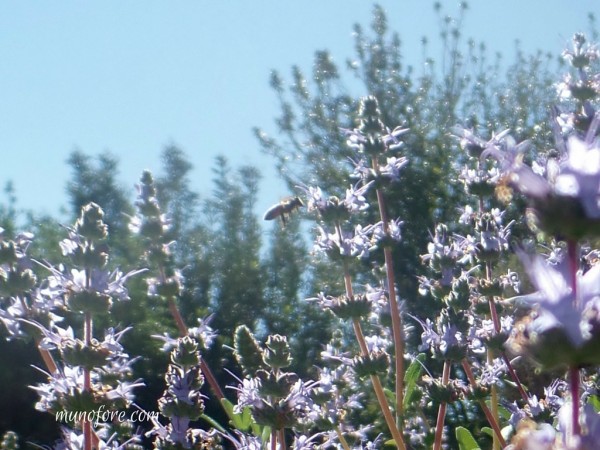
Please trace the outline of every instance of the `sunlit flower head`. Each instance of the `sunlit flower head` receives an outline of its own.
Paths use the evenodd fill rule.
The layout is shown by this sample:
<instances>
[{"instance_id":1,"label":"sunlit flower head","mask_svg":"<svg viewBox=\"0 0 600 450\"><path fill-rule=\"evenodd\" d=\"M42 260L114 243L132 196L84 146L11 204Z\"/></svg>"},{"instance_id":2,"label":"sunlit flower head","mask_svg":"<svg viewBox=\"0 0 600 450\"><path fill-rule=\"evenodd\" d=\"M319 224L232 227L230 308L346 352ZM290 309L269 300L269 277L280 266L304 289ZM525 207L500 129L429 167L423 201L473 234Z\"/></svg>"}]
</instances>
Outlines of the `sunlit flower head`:
<instances>
[{"instance_id":1,"label":"sunlit flower head","mask_svg":"<svg viewBox=\"0 0 600 450\"><path fill-rule=\"evenodd\" d=\"M598 350L600 342L600 266L595 266L584 273L578 272L576 276L576 286L573 285L572 275L566 262L552 265L539 255L528 255L521 253L521 260L536 291L530 294L514 298L533 306L533 314L516 328L513 347L531 356L536 360L546 366L576 366L584 364L597 364L600 360L600 354Z\"/></svg>"},{"instance_id":2,"label":"sunlit flower head","mask_svg":"<svg viewBox=\"0 0 600 450\"><path fill-rule=\"evenodd\" d=\"M595 134L600 126L600 116L596 114L585 137L581 137L574 134L567 138L564 152L558 160L548 158L545 169L537 169L524 163L524 143L517 145L491 145L483 152L482 157L492 156L500 162L504 182L527 198L533 207L542 228L559 236L577 240L584 236L598 235L600 222L600 142Z\"/></svg>"}]
</instances>

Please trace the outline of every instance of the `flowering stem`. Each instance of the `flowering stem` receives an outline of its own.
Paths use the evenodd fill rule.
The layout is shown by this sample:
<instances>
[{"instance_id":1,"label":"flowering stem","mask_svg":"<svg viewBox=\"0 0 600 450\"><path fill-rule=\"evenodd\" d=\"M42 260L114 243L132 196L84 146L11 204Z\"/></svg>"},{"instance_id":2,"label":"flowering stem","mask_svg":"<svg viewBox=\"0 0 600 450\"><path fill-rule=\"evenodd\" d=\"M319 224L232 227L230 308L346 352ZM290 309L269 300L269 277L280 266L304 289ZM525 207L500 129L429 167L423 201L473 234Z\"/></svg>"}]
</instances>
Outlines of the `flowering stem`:
<instances>
[{"instance_id":1,"label":"flowering stem","mask_svg":"<svg viewBox=\"0 0 600 450\"><path fill-rule=\"evenodd\" d=\"M443 430L447 406L447 404L444 400L439 407L435 430L435 437L433 449L437 450L441 449L443 434ZM449 380L451 364L449 360L445 360L444 362L442 378L442 385L445 386L448 384Z\"/></svg>"},{"instance_id":2,"label":"flowering stem","mask_svg":"<svg viewBox=\"0 0 600 450\"><path fill-rule=\"evenodd\" d=\"M344 450L350 450L350 447L347 441L343 435L339 427L337 426L335 426L335 431L337 435L338 439Z\"/></svg>"},{"instance_id":3,"label":"flowering stem","mask_svg":"<svg viewBox=\"0 0 600 450\"><path fill-rule=\"evenodd\" d=\"M489 296L489 303L490 313L494 326L495 335L501 332L501 326L496 307L494 295ZM495 384L491 386L491 398L492 414L496 422L499 421L498 398L497 386ZM491 283L492 277L492 268L491 264L488 260L485 265L486 273L486 280ZM492 348L487 348L487 360L488 364L493 364L494 355ZM494 434L493 441L493 450L499 450L499 442ZM484 206L480 203L480 210Z\"/></svg>"},{"instance_id":4,"label":"flowering stem","mask_svg":"<svg viewBox=\"0 0 600 450\"><path fill-rule=\"evenodd\" d=\"M92 450L92 425L90 421L84 418L83 423L84 445L84 450ZM92 339L92 320L90 312L86 312L84 322L84 332L85 346L90 348ZM84 381L83 392L91 392L91 374L89 368L85 367L84 370Z\"/></svg>"},{"instance_id":5,"label":"flowering stem","mask_svg":"<svg viewBox=\"0 0 600 450\"><path fill-rule=\"evenodd\" d=\"M369 354L368 347L366 343L359 320L355 318L352 323L356 338L363 356L368 356Z\"/></svg>"},{"instance_id":6,"label":"flowering stem","mask_svg":"<svg viewBox=\"0 0 600 450\"><path fill-rule=\"evenodd\" d=\"M579 397L580 373L579 367L573 366L569 368L569 386L571 394L572 410L572 430L573 436L579 436L581 431L579 421L579 405L580 399ZM577 283L577 274L579 267L579 251L577 242L571 239L567 241L568 257L574 307L574 308L578 308L579 305Z\"/></svg>"},{"instance_id":7,"label":"flowering stem","mask_svg":"<svg viewBox=\"0 0 600 450\"><path fill-rule=\"evenodd\" d=\"M501 331L501 325L497 311L494 296L490 296L488 301L490 310L490 314L494 325L494 329L497 334ZM486 280L491 282L492 278L492 268L490 262L486 262Z\"/></svg>"},{"instance_id":8,"label":"flowering stem","mask_svg":"<svg viewBox=\"0 0 600 450\"><path fill-rule=\"evenodd\" d=\"M377 375L370 375L371 379L376 396L386 423L399 449L404 450L406 449L402 436L397 426L394 418L392 414L380 380ZM368 348L358 319L353 319L353 325L356 337L363 356L368 356Z\"/></svg>"},{"instance_id":9,"label":"flowering stem","mask_svg":"<svg viewBox=\"0 0 600 450\"><path fill-rule=\"evenodd\" d=\"M203 358L200 358L200 369L209 385L219 400L222 400L225 396L212 372L210 368ZM184 337L188 335L188 329L175 302L174 297L169 297L168 302L169 309L177 325L181 337Z\"/></svg>"},{"instance_id":10,"label":"flowering stem","mask_svg":"<svg viewBox=\"0 0 600 450\"><path fill-rule=\"evenodd\" d=\"M404 380L404 339L402 333L402 320L398 303L396 296L395 280L391 248L387 247L384 250L388 282L390 308L390 312L392 317L392 327L393 331L395 355L396 395L396 407L397 415L400 416L403 414Z\"/></svg>"},{"instance_id":11,"label":"flowering stem","mask_svg":"<svg viewBox=\"0 0 600 450\"><path fill-rule=\"evenodd\" d=\"M397 426L394 418L392 414L380 380L377 375L370 375L371 379L376 396L386 423L398 448L402 450L406 449L403 438ZM369 352L359 320L355 317L353 320L353 327L361 352L362 356L369 357ZM347 297L352 299L353 293L351 278L346 260L344 263L344 279ZM341 240L341 230L337 227L338 232Z\"/></svg>"},{"instance_id":12,"label":"flowering stem","mask_svg":"<svg viewBox=\"0 0 600 450\"><path fill-rule=\"evenodd\" d=\"M479 403L490 425L494 431L496 437L502 448L506 447L506 442L503 437L499 426L498 422L489 409L482 398ZM469 362L465 359L462 360L462 366L473 389L476 389L477 383L470 366Z\"/></svg>"},{"instance_id":13,"label":"flowering stem","mask_svg":"<svg viewBox=\"0 0 600 450\"><path fill-rule=\"evenodd\" d=\"M379 403L387 425L397 446L401 450L406 450L404 440L397 427L385 395L383 387L379 378L377 375L371 375L371 380Z\"/></svg>"},{"instance_id":14,"label":"flowering stem","mask_svg":"<svg viewBox=\"0 0 600 450\"><path fill-rule=\"evenodd\" d=\"M569 370L569 386L571 394L572 410L572 429L573 437L580 435L581 431L579 420L579 395L580 375L580 371L578 367L571 367Z\"/></svg>"},{"instance_id":15,"label":"flowering stem","mask_svg":"<svg viewBox=\"0 0 600 450\"><path fill-rule=\"evenodd\" d=\"M514 369L510 360L504 351L502 351L501 355L507 367L510 376L515 383L520 394L525 403L528 403L529 398L515 370ZM501 325L497 311L494 297L490 295L489 302L490 313L494 326L495 333L501 333ZM488 261L486 264L486 279L491 282L492 279L492 270L491 265ZM481 204L479 208L482 208Z\"/></svg>"},{"instance_id":16,"label":"flowering stem","mask_svg":"<svg viewBox=\"0 0 600 450\"><path fill-rule=\"evenodd\" d=\"M187 327L180 313L173 297L168 297L168 306L172 316L175 321L181 337L185 337L188 333Z\"/></svg>"},{"instance_id":17,"label":"flowering stem","mask_svg":"<svg viewBox=\"0 0 600 450\"><path fill-rule=\"evenodd\" d=\"M505 352L500 353L507 367L508 372L515 383L518 390L522 398L526 404L529 402L529 397L516 372L510 360Z\"/></svg>"},{"instance_id":18,"label":"flowering stem","mask_svg":"<svg viewBox=\"0 0 600 450\"><path fill-rule=\"evenodd\" d=\"M502 436L500 427L496 419L491 412L482 398L479 403L490 425L494 431L494 435L498 442L501 448L506 447L506 442Z\"/></svg>"},{"instance_id":19,"label":"flowering stem","mask_svg":"<svg viewBox=\"0 0 600 450\"><path fill-rule=\"evenodd\" d=\"M490 400L491 404L491 412L496 422L499 422L498 392L497 387L494 383L491 387L491 396ZM493 353L491 349L488 349L487 354L488 363L493 365ZM495 450L499 450L499 443L495 434L493 437L493 444L492 448Z\"/></svg>"},{"instance_id":20,"label":"flowering stem","mask_svg":"<svg viewBox=\"0 0 600 450\"><path fill-rule=\"evenodd\" d=\"M508 372L512 379L515 383L518 390L522 398L526 403L529 401L529 397L512 365L512 363L504 351L502 351L501 355L507 367ZM489 303L491 316L493 321L496 333L500 332L501 328L497 312L493 298L490 298Z\"/></svg>"},{"instance_id":21,"label":"flowering stem","mask_svg":"<svg viewBox=\"0 0 600 450\"><path fill-rule=\"evenodd\" d=\"M271 450L277 450L277 432L276 430L272 430L271 433Z\"/></svg>"},{"instance_id":22,"label":"flowering stem","mask_svg":"<svg viewBox=\"0 0 600 450\"><path fill-rule=\"evenodd\" d=\"M396 295L395 277L393 260L391 248L387 245L384 249L384 254L386 269L390 308L394 345L395 371L396 414L397 418L403 415L404 379L404 338L402 332L402 319ZM376 189L378 203L384 234L389 237L389 218L387 212L383 193L380 189ZM378 162L376 158L372 158L372 166L375 173L378 173Z\"/></svg>"},{"instance_id":23,"label":"flowering stem","mask_svg":"<svg viewBox=\"0 0 600 450\"><path fill-rule=\"evenodd\" d=\"M282 429L278 430L279 438L279 445L281 450L286 450L286 443L285 434L285 430L284 428L280 428Z\"/></svg>"},{"instance_id":24,"label":"flowering stem","mask_svg":"<svg viewBox=\"0 0 600 450\"><path fill-rule=\"evenodd\" d=\"M211 388L219 400L225 399L225 396L212 372L210 368L202 357L200 360L200 369Z\"/></svg>"},{"instance_id":25,"label":"flowering stem","mask_svg":"<svg viewBox=\"0 0 600 450\"><path fill-rule=\"evenodd\" d=\"M201 371L212 390L219 400L222 400L225 396L212 372L210 368L203 358L200 358L200 367ZM171 296L167 300L169 310L175 322L181 337L184 337L188 335L188 329L175 301L175 297ZM163 268L159 266L159 274L163 283L166 279Z\"/></svg>"},{"instance_id":26,"label":"flowering stem","mask_svg":"<svg viewBox=\"0 0 600 450\"><path fill-rule=\"evenodd\" d=\"M38 338L36 338L36 346L38 349L41 357L50 374L53 374L57 372L58 368L51 354L48 350L44 350L39 347L41 340Z\"/></svg>"}]
</instances>

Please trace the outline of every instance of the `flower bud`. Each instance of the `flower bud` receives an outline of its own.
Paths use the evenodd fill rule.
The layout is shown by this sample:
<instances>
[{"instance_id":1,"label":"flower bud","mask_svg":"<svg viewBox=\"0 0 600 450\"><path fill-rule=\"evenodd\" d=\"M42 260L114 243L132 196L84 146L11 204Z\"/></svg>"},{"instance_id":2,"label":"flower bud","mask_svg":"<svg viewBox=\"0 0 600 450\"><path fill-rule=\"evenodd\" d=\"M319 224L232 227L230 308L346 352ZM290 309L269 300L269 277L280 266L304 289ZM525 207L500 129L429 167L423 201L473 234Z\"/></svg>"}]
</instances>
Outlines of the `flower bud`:
<instances>
[{"instance_id":1,"label":"flower bud","mask_svg":"<svg viewBox=\"0 0 600 450\"><path fill-rule=\"evenodd\" d=\"M275 398L283 398L288 395L293 384L298 380L298 376L294 373L281 373L277 375L272 372L260 369L256 373L257 378L260 380L260 386L259 390L261 395L265 397L271 396Z\"/></svg>"},{"instance_id":2,"label":"flower bud","mask_svg":"<svg viewBox=\"0 0 600 450\"><path fill-rule=\"evenodd\" d=\"M390 366L390 357L386 352L379 350L371 352L370 355L363 356L363 355L355 357L353 360L352 366L356 374L360 378L364 378L373 375L377 375L386 374Z\"/></svg>"},{"instance_id":3,"label":"flower bud","mask_svg":"<svg viewBox=\"0 0 600 450\"><path fill-rule=\"evenodd\" d=\"M280 369L288 366L292 363L292 359L286 337L278 335L270 335L266 343L266 348L263 353L263 360L268 366L274 369Z\"/></svg>"},{"instance_id":4,"label":"flower bud","mask_svg":"<svg viewBox=\"0 0 600 450\"><path fill-rule=\"evenodd\" d=\"M80 235L89 240L102 240L106 238L108 234L108 226L103 222L104 212L96 203L89 203L82 208L80 217L75 224L75 229Z\"/></svg>"},{"instance_id":5,"label":"flower bud","mask_svg":"<svg viewBox=\"0 0 600 450\"><path fill-rule=\"evenodd\" d=\"M9 265L17 262L18 258L14 241L9 241L7 242L0 242L0 264L5 264Z\"/></svg>"},{"instance_id":6,"label":"flower bud","mask_svg":"<svg viewBox=\"0 0 600 450\"><path fill-rule=\"evenodd\" d=\"M343 295L334 300L332 305L330 308L335 315L341 319L359 319L368 315L371 311L371 304L364 293L350 297Z\"/></svg>"},{"instance_id":7,"label":"flower bud","mask_svg":"<svg viewBox=\"0 0 600 450\"><path fill-rule=\"evenodd\" d=\"M194 339L188 336L178 339L177 344L171 354L171 359L173 363L183 367L190 367L198 365L200 361L200 356L198 350L198 344Z\"/></svg>"},{"instance_id":8,"label":"flower bud","mask_svg":"<svg viewBox=\"0 0 600 450\"><path fill-rule=\"evenodd\" d=\"M446 403L452 403L460 399L464 393L464 387L458 382L450 382L444 385L440 379L435 379L424 375L423 380L427 394L427 397L437 404Z\"/></svg>"},{"instance_id":9,"label":"flower bud","mask_svg":"<svg viewBox=\"0 0 600 450\"><path fill-rule=\"evenodd\" d=\"M263 360L263 351L253 335L247 326L241 325L236 328L234 335L234 353L237 360L246 375L253 374L258 370L265 367Z\"/></svg>"},{"instance_id":10,"label":"flower bud","mask_svg":"<svg viewBox=\"0 0 600 450\"><path fill-rule=\"evenodd\" d=\"M169 298L176 297L179 295L181 287L178 277L169 277L163 282L158 282L156 285L156 294L164 298Z\"/></svg>"},{"instance_id":11,"label":"flower bud","mask_svg":"<svg viewBox=\"0 0 600 450\"><path fill-rule=\"evenodd\" d=\"M67 301L70 309L81 312L93 314L104 313L108 311L112 303L112 299L109 295L103 294L93 291L84 290L79 292L71 292Z\"/></svg>"},{"instance_id":12,"label":"flower bud","mask_svg":"<svg viewBox=\"0 0 600 450\"><path fill-rule=\"evenodd\" d=\"M139 232L140 235L152 240L157 240L162 237L164 233L163 222L160 217L153 217L147 218L142 222Z\"/></svg>"},{"instance_id":13,"label":"flower bud","mask_svg":"<svg viewBox=\"0 0 600 450\"><path fill-rule=\"evenodd\" d=\"M73 366L80 366L86 369L90 370L104 366L107 362L110 356L110 352L95 340L93 340L88 347L83 341L77 340L73 340L67 342L61 349L61 353L66 363Z\"/></svg>"},{"instance_id":14,"label":"flower bud","mask_svg":"<svg viewBox=\"0 0 600 450\"><path fill-rule=\"evenodd\" d=\"M35 286L36 280L35 274L29 269L23 270L25 271L11 270L5 271L0 268L0 293L8 297L21 295L29 291Z\"/></svg>"}]
</instances>

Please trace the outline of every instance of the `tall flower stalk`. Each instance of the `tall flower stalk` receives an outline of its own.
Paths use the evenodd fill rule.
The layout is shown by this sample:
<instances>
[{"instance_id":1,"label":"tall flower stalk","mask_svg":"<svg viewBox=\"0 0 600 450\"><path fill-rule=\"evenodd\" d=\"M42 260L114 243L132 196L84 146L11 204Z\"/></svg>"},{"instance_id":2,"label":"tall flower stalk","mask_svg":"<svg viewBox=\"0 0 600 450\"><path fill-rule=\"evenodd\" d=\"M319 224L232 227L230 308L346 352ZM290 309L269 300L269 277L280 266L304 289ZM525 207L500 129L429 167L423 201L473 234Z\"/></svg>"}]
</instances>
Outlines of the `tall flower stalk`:
<instances>
[{"instance_id":1,"label":"tall flower stalk","mask_svg":"<svg viewBox=\"0 0 600 450\"><path fill-rule=\"evenodd\" d=\"M533 213L533 226L551 236L566 243L566 257L559 252L551 259L521 251L520 257L537 292L519 298L522 302L534 306L534 312L525 319L513 341L516 351L533 357L545 368L566 368L571 401L567 409L570 420L564 439L567 448L585 448L580 445L595 431L582 427L581 377L583 366L597 363L598 357L592 349L598 343L597 306L599 268L594 265L586 271L580 264L581 245L590 237L597 237L600 214L598 199L600 188L600 145L598 134L600 127L600 116L590 100L600 98L600 90L596 75L590 73L591 65L600 55L597 49L587 45L582 35L575 35L573 51L566 51L565 55L574 68L575 76L569 75L559 87L563 98L573 99L576 107L573 113L561 113L559 109L555 109L554 124L557 154L548 154L545 159L535 160L532 167L524 163L526 142L516 146L510 137L487 144L482 157L492 156L500 162L503 187L522 193L527 200Z\"/></svg>"},{"instance_id":2,"label":"tall flower stalk","mask_svg":"<svg viewBox=\"0 0 600 450\"><path fill-rule=\"evenodd\" d=\"M324 198L319 188L305 188L308 198L307 205L309 211L317 211L322 224L319 230L321 234L315 246L328 254L332 260L341 263L345 290L345 294L336 299L326 296L320 296L320 303L339 317L350 320L361 352L354 365L356 371L370 377L385 422L398 448L406 448L402 432L404 384L404 340L401 315L397 297L391 248L400 237L400 220L389 220L382 191L379 187L385 180L397 180L400 169L407 163L406 158L388 157L385 164L380 164L379 160L390 147L400 144L398 137L407 130L397 129L390 133L380 121L377 100L373 97L362 99L359 116L359 127L354 130L346 130L350 147L357 151L356 172L361 179L357 185L347 190L345 199L333 197ZM374 247L383 247L386 272L386 287L382 296L388 299L392 323L392 331L395 367L395 409L390 408L378 371L386 368L388 356L382 349L371 350L364 335L360 321L370 314L373 306L364 294L355 294L348 263L354 258L367 257ZM347 228L351 224L350 217L368 208L365 195L374 186L382 220L376 224L363 227L358 224L352 232ZM370 160L368 166L365 157Z\"/></svg>"},{"instance_id":3,"label":"tall flower stalk","mask_svg":"<svg viewBox=\"0 0 600 450\"><path fill-rule=\"evenodd\" d=\"M233 411L242 415L249 410L254 420L254 425L243 421L238 421L243 427L240 432L254 431L262 440L269 434L270 449L286 449L286 431L300 426L313 424L308 419L316 410L312 397L316 383L304 381L295 373L287 370L292 362L292 358L286 337L279 335L269 335L263 348L246 326L240 326L235 330L234 347L235 355L244 373L244 378L235 389L238 393L238 402ZM314 437L320 437L318 432Z\"/></svg>"},{"instance_id":4,"label":"tall flower stalk","mask_svg":"<svg viewBox=\"0 0 600 450\"><path fill-rule=\"evenodd\" d=\"M159 450L169 450L175 448L194 448L201 445L204 437L203 433L199 433L189 427L190 422L197 420L204 413L204 404L200 389L204 381L200 369L200 361L201 357L198 351L198 344L193 338L186 336L177 340L170 354L171 361L165 375L167 388L163 395L158 401L159 409L162 415L169 419L170 423L166 426L162 426L156 422L154 429L148 434L155 434L154 449Z\"/></svg>"},{"instance_id":5,"label":"tall flower stalk","mask_svg":"<svg viewBox=\"0 0 600 450\"><path fill-rule=\"evenodd\" d=\"M117 270L110 272L106 269L108 254L105 242L108 232L107 226L103 221L103 212L98 205L91 203L82 208L81 214L69 232L69 237L61 242L62 253L69 257L72 269L56 268L50 265L43 264L51 273L46 282L46 287L38 292L47 302L61 302L62 309L83 315L82 339L76 338L73 330L60 328L57 324L63 318L56 315L48 325L34 320L25 321L37 328L43 336L39 345L43 350L59 352L62 364L53 372L48 374L48 382L34 387L41 397L37 405L38 409L55 413L78 414L85 413L79 425L82 430L82 449L89 450L104 445L94 430L91 415L101 407L118 409L130 405L133 399L133 389L143 385L142 381L128 382L127 377L131 374L133 361L125 352L119 341L127 330L119 332L113 329L106 329L104 339L100 340L94 335L93 322L94 318L108 313L113 302L129 300L128 294L124 284L131 277L143 271L139 270L123 274Z\"/></svg>"},{"instance_id":6,"label":"tall flower stalk","mask_svg":"<svg viewBox=\"0 0 600 450\"><path fill-rule=\"evenodd\" d=\"M376 396L386 423L391 434L399 449L406 449L403 436L401 434L400 427L396 424L386 397L382 383L378 374L374 372L369 374ZM360 315L352 314L352 325L361 353L361 362L366 362L367 366L371 360L371 354L365 339L360 322ZM347 261L344 261L344 281L347 299L355 299L352 287L352 280L348 268ZM338 233L338 238L342 241L341 228L337 225Z\"/></svg>"},{"instance_id":7,"label":"tall flower stalk","mask_svg":"<svg viewBox=\"0 0 600 450\"><path fill-rule=\"evenodd\" d=\"M145 238L146 250L145 257L148 264L156 270L156 277L148 278L150 296L164 299L177 327L180 337L188 336L190 332L180 312L176 302L182 288L182 275L173 266L172 256L170 247L175 243L167 240L166 234L170 226L169 220L162 212L156 196L156 191L152 174L148 171L144 171L138 185L138 197L136 204L138 215L131 220L130 229ZM204 359L200 358L199 363L202 372L212 390L219 400L225 399L224 394L210 368ZM210 341L197 335L202 345L210 345ZM199 328L194 330L202 332Z\"/></svg>"},{"instance_id":8,"label":"tall flower stalk","mask_svg":"<svg viewBox=\"0 0 600 450\"><path fill-rule=\"evenodd\" d=\"M404 339L402 319L397 297L392 247L394 241L390 238L390 222L385 201L384 193L381 187L376 187L376 194L382 227L383 235L389 238L382 241L384 254L388 294L392 324L394 344L395 379L396 409L397 422L401 428L403 410L404 388ZM388 134L384 124L380 120L381 115L376 97L370 97L362 100L358 116L359 120L358 130L361 134L359 141L359 149L370 158L372 171L376 180L382 179L381 169L379 159L385 155L390 144L399 144L398 137L407 130L396 129L394 133ZM395 164L394 170L397 170L407 162L404 158Z\"/></svg>"}]
</instances>

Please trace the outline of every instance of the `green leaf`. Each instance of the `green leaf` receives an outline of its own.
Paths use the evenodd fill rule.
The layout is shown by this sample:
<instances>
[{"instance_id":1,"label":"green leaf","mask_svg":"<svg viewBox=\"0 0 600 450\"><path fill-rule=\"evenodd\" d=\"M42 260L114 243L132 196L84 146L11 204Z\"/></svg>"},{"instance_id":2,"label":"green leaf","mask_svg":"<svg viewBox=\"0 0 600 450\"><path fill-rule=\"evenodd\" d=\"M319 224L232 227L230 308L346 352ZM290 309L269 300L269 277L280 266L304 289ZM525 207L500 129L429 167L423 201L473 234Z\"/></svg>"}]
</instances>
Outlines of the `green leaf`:
<instances>
[{"instance_id":1,"label":"green leaf","mask_svg":"<svg viewBox=\"0 0 600 450\"><path fill-rule=\"evenodd\" d=\"M262 431L261 440L263 443L263 445L266 445L267 441L268 443L270 438L271 432L271 427L269 426L265 426Z\"/></svg>"},{"instance_id":2,"label":"green leaf","mask_svg":"<svg viewBox=\"0 0 600 450\"><path fill-rule=\"evenodd\" d=\"M403 404L403 408L406 410L413 400L414 395L417 384L421 376L423 369L423 362L425 361L426 355L421 353L414 359L406 371L404 380L405 382L405 390Z\"/></svg>"},{"instance_id":3,"label":"green leaf","mask_svg":"<svg viewBox=\"0 0 600 450\"><path fill-rule=\"evenodd\" d=\"M511 413L504 407L500 405L498 407L498 413L500 418L505 420L507 421L510 419L511 415Z\"/></svg>"},{"instance_id":4,"label":"green leaf","mask_svg":"<svg viewBox=\"0 0 600 450\"><path fill-rule=\"evenodd\" d=\"M258 424L254 422L252 422L251 427L251 431L253 436L260 437L262 437L264 430L263 426Z\"/></svg>"},{"instance_id":5,"label":"green leaf","mask_svg":"<svg viewBox=\"0 0 600 450\"><path fill-rule=\"evenodd\" d=\"M214 428L223 433L227 434L227 433L226 429L219 424L216 420L209 416L205 414L201 414L200 418L205 421Z\"/></svg>"},{"instance_id":6,"label":"green leaf","mask_svg":"<svg viewBox=\"0 0 600 450\"><path fill-rule=\"evenodd\" d=\"M241 431L248 431L250 428L253 422L249 406L244 408L241 413L234 413L234 406L228 399L222 398L221 402L230 420L233 427Z\"/></svg>"},{"instance_id":7,"label":"green leaf","mask_svg":"<svg viewBox=\"0 0 600 450\"><path fill-rule=\"evenodd\" d=\"M600 397L596 395L592 395L588 397L588 404L592 405L594 409L595 412L599 412L600 410Z\"/></svg>"},{"instance_id":8,"label":"green leaf","mask_svg":"<svg viewBox=\"0 0 600 450\"><path fill-rule=\"evenodd\" d=\"M494 432L492 428L488 427L482 427L481 431L486 434L490 436L492 439L494 436Z\"/></svg>"},{"instance_id":9,"label":"green leaf","mask_svg":"<svg viewBox=\"0 0 600 450\"><path fill-rule=\"evenodd\" d=\"M503 419L507 421L509 420L511 416L511 412L507 409L504 407L500 405L496 405L497 410L498 412L499 418ZM491 412L493 409L492 403L491 399L486 399L485 403L490 410Z\"/></svg>"},{"instance_id":10,"label":"green leaf","mask_svg":"<svg viewBox=\"0 0 600 450\"><path fill-rule=\"evenodd\" d=\"M456 427L456 437L459 444L459 450L480 450L480 448L472 435L469 430L463 427Z\"/></svg>"},{"instance_id":11,"label":"green leaf","mask_svg":"<svg viewBox=\"0 0 600 450\"><path fill-rule=\"evenodd\" d=\"M241 416L241 424L242 426L244 431L249 430L252 424L253 424L253 420L250 407L246 406L242 411Z\"/></svg>"},{"instance_id":12,"label":"green leaf","mask_svg":"<svg viewBox=\"0 0 600 450\"><path fill-rule=\"evenodd\" d=\"M234 405L227 399L222 397L221 402L221 403L227 415L230 420L233 420L234 412L233 413Z\"/></svg>"}]
</instances>

